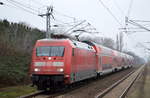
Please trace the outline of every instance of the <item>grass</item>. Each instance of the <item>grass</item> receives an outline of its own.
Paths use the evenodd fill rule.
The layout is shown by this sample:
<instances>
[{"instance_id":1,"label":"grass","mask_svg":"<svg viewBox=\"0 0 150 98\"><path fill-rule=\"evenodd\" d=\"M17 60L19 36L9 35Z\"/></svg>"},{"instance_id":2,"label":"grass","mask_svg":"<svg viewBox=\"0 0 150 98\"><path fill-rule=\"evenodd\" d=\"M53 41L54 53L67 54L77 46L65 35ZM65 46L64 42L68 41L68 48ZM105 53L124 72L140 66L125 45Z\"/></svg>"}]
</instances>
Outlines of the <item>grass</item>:
<instances>
[{"instance_id":1,"label":"grass","mask_svg":"<svg viewBox=\"0 0 150 98\"><path fill-rule=\"evenodd\" d=\"M24 95L31 93L36 91L36 88L30 87L29 85L25 85L23 86L16 86L12 87L2 88L0 90L0 98L14 98Z\"/></svg>"}]
</instances>

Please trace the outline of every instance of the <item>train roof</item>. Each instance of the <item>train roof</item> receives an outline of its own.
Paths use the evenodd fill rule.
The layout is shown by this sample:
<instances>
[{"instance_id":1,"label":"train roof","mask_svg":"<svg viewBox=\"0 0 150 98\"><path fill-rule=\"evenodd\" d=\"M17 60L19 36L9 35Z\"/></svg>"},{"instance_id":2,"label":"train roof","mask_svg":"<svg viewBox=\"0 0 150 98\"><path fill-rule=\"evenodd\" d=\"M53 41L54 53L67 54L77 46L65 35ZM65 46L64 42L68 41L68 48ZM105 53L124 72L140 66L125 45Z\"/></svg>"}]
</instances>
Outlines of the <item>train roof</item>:
<instances>
[{"instance_id":1,"label":"train roof","mask_svg":"<svg viewBox=\"0 0 150 98\"><path fill-rule=\"evenodd\" d=\"M109 48L99 44L92 42L86 41L82 41L88 44L93 46L93 45L97 46L103 50L104 52L108 52L113 54L111 55L120 56L126 58L133 59L133 56L130 55L116 50Z\"/></svg>"},{"instance_id":2,"label":"train roof","mask_svg":"<svg viewBox=\"0 0 150 98\"><path fill-rule=\"evenodd\" d=\"M109 54L117 56L125 57L128 58L133 59L133 57L132 56L122 52L120 52L116 50L111 49L102 45L92 42L88 41L84 41L80 42L75 40L71 40L67 38L68 39L41 39L36 42L41 42L54 41L58 42L57 41L59 42L60 41L65 41L63 42L68 41L69 42L75 47L86 49L91 50L95 50L91 47L94 46L96 46L100 48L101 50L102 48L102 50L105 54Z\"/></svg>"},{"instance_id":3,"label":"train roof","mask_svg":"<svg viewBox=\"0 0 150 98\"><path fill-rule=\"evenodd\" d=\"M69 41L69 39L40 39L36 41L41 42L52 41Z\"/></svg>"}]
</instances>

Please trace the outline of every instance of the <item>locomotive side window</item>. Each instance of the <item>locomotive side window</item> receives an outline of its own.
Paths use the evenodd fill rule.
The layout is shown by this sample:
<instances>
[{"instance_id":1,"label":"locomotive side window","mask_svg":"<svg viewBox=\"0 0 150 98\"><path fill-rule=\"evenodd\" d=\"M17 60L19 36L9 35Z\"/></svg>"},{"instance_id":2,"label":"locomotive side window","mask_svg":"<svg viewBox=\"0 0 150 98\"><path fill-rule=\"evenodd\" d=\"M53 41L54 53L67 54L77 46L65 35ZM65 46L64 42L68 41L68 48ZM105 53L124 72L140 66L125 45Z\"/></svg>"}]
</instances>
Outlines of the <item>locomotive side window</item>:
<instances>
[{"instance_id":1,"label":"locomotive side window","mask_svg":"<svg viewBox=\"0 0 150 98\"><path fill-rule=\"evenodd\" d=\"M63 56L64 54L64 47L62 46L40 46L42 47L38 47L37 46L36 51L37 56Z\"/></svg>"},{"instance_id":2,"label":"locomotive side window","mask_svg":"<svg viewBox=\"0 0 150 98\"><path fill-rule=\"evenodd\" d=\"M76 41L73 42L73 43L76 47L77 48L84 49L92 51L94 51L93 47L85 43L80 42Z\"/></svg>"}]
</instances>

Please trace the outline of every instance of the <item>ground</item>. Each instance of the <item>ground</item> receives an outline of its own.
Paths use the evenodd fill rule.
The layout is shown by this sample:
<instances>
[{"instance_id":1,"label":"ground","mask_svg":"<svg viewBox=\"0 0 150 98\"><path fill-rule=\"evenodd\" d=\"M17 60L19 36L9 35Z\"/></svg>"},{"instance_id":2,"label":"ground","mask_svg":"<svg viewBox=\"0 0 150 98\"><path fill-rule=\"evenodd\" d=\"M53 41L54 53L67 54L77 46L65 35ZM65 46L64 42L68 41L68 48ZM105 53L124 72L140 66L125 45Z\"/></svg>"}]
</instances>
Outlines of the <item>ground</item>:
<instances>
[{"instance_id":1,"label":"ground","mask_svg":"<svg viewBox=\"0 0 150 98\"><path fill-rule=\"evenodd\" d=\"M127 98L150 98L150 64L146 66L145 69L140 78L138 78L138 79L129 92L129 95L128 93Z\"/></svg>"},{"instance_id":2,"label":"ground","mask_svg":"<svg viewBox=\"0 0 150 98\"><path fill-rule=\"evenodd\" d=\"M28 86L30 85L25 85L23 86L16 86L12 87L2 88L0 90L0 98L14 98L18 97L22 95L28 94L36 91L36 89L32 87Z\"/></svg>"}]
</instances>

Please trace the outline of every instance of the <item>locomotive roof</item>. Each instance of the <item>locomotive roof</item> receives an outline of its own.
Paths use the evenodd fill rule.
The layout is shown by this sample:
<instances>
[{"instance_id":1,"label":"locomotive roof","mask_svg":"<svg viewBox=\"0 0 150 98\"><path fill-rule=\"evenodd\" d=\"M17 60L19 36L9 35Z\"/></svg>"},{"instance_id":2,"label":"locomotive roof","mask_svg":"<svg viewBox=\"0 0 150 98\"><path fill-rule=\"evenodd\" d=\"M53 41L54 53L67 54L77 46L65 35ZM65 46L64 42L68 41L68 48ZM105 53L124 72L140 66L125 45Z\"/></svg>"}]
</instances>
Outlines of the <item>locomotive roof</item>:
<instances>
[{"instance_id":1,"label":"locomotive roof","mask_svg":"<svg viewBox=\"0 0 150 98\"><path fill-rule=\"evenodd\" d=\"M68 39L41 39L39 40L37 41L61 41L70 40Z\"/></svg>"},{"instance_id":2,"label":"locomotive roof","mask_svg":"<svg viewBox=\"0 0 150 98\"><path fill-rule=\"evenodd\" d=\"M52 41L50 42L55 41L55 42L59 41L57 42L62 41L68 41L69 42L75 47L84 49L91 50L95 51L93 47L92 49L92 46L86 43L80 42L75 40L65 39L41 39L37 41L39 42L43 42Z\"/></svg>"}]
</instances>

